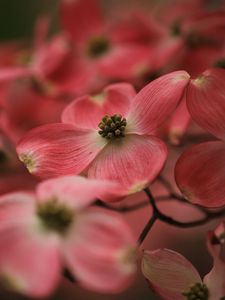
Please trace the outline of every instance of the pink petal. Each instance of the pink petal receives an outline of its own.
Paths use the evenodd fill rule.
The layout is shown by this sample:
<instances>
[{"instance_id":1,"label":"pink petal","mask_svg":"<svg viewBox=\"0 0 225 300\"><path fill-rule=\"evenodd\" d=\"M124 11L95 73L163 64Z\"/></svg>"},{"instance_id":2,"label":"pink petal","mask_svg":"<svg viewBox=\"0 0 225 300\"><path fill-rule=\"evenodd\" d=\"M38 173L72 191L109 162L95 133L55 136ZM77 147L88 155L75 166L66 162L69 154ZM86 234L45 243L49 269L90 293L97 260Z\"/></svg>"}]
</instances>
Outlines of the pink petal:
<instances>
[{"instance_id":1,"label":"pink petal","mask_svg":"<svg viewBox=\"0 0 225 300\"><path fill-rule=\"evenodd\" d=\"M107 114L109 115L118 114L125 115L129 109L130 103L132 99L136 94L134 89L131 84L125 83L119 83L110 85L104 89L102 93L95 96L83 96L75 100L70 104L66 107L62 115L62 121L65 123L70 123L80 128L97 128L103 116Z\"/></svg>"},{"instance_id":2,"label":"pink petal","mask_svg":"<svg viewBox=\"0 0 225 300\"><path fill-rule=\"evenodd\" d=\"M189 261L184 257L180 254L174 251L167 249L160 249L153 251L145 251L142 262L142 271L144 275L149 282L151 289L159 296L164 300L185 300L186 297L182 295L183 292L188 291L191 286L196 283L201 283L202 281L197 271Z\"/></svg>"},{"instance_id":3,"label":"pink petal","mask_svg":"<svg viewBox=\"0 0 225 300\"><path fill-rule=\"evenodd\" d=\"M22 220L25 220L29 218L33 213L35 209L34 205L35 201L34 195L32 193L24 192L13 192L15 193L6 194L1 196L0 199L0 228L10 225L13 223L21 223Z\"/></svg>"},{"instance_id":4,"label":"pink petal","mask_svg":"<svg viewBox=\"0 0 225 300\"><path fill-rule=\"evenodd\" d=\"M71 51L71 47L65 37L61 35L58 35L55 37L48 43L43 44L42 47L38 48L34 54L32 58L32 64L31 66L33 70L39 73L43 76L50 76L56 72L61 65L63 65L68 57Z\"/></svg>"},{"instance_id":5,"label":"pink petal","mask_svg":"<svg viewBox=\"0 0 225 300\"><path fill-rule=\"evenodd\" d=\"M139 76L143 73L149 70L150 73L150 62L152 58L152 52L150 46L134 45L115 45L107 55L101 59L101 62L99 63L101 72L109 79L130 80Z\"/></svg>"},{"instance_id":6,"label":"pink petal","mask_svg":"<svg viewBox=\"0 0 225 300\"><path fill-rule=\"evenodd\" d=\"M206 71L197 78L195 80L191 80L190 84L187 90L187 105L190 113L195 122L199 124L202 128L208 131L217 137L225 140L225 121L224 117L225 111L225 70L217 68L219 69L210 69Z\"/></svg>"},{"instance_id":7,"label":"pink petal","mask_svg":"<svg viewBox=\"0 0 225 300\"><path fill-rule=\"evenodd\" d=\"M178 106L173 115L170 121L169 126L169 134L170 142L175 145L179 145L183 136L186 132L191 121L191 118L189 113L187 109L186 102L186 98L184 97Z\"/></svg>"},{"instance_id":8,"label":"pink petal","mask_svg":"<svg viewBox=\"0 0 225 300\"><path fill-rule=\"evenodd\" d=\"M39 184L36 191L38 197L38 201L48 201L49 199L57 197L58 201L69 204L72 208L81 209L86 206L90 204L95 200L102 197L106 198L108 194L115 189L119 189L118 184L110 181L87 179L83 177L77 176L66 176L47 180Z\"/></svg>"},{"instance_id":9,"label":"pink petal","mask_svg":"<svg viewBox=\"0 0 225 300\"><path fill-rule=\"evenodd\" d=\"M28 68L22 67L11 67L13 68L7 67L9 68L1 68L0 73L0 82L4 82L9 81L23 77L31 76L32 75L32 71Z\"/></svg>"},{"instance_id":10,"label":"pink petal","mask_svg":"<svg viewBox=\"0 0 225 300\"><path fill-rule=\"evenodd\" d=\"M163 26L153 18L149 15L144 13L144 11L135 11L126 16L126 18L115 24L114 29L112 33L114 42L115 41L118 43L129 43L144 44L148 44L159 39L162 35L164 31Z\"/></svg>"},{"instance_id":11,"label":"pink petal","mask_svg":"<svg viewBox=\"0 0 225 300\"><path fill-rule=\"evenodd\" d=\"M208 233L207 241L208 249L211 254L213 258L213 267L209 273L205 276L204 281L204 282L208 287L210 291L210 296L209 300L220 299L225 296L225 222L222 222L215 230L214 232L212 231Z\"/></svg>"},{"instance_id":12,"label":"pink petal","mask_svg":"<svg viewBox=\"0 0 225 300\"><path fill-rule=\"evenodd\" d=\"M155 137L149 136L127 135L124 139L110 142L105 148L91 164L88 171L88 175L90 178L115 180L121 184L127 191L127 193L132 193L141 190L158 175L164 165L167 155L167 150L165 144L159 139Z\"/></svg>"},{"instance_id":13,"label":"pink petal","mask_svg":"<svg viewBox=\"0 0 225 300\"><path fill-rule=\"evenodd\" d=\"M97 1L93 0L61 0L61 22L64 29L76 43L77 42L85 40L92 35L99 35L99 33L103 28L103 23L102 25L103 20L98 7L97 6Z\"/></svg>"},{"instance_id":14,"label":"pink petal","mask_svg":"<svg viewBox=\"0 0 225 300\"><path fill-rule=\"evenodd\" d=\"M83 171L86 167L96 156L106 144L108 142L100 136L97 132L93 131L78 130L73 126L69 124L59 124L51 124L42 126L28 132L19 143L17 147L17 152L21 161L25 163L29 171L34 174L43 178L53 177L62 175L77 174Z\"/></svg>"},{"instance_id":15,"label":"pink petal","mask_svg":"<svg viewBox=\"0 0 225 300\"><path fill-rule=\"evenodd\" d=\"M219 207L225 205L225 187L224 183L225 177L225 142L215 141L213 142L208 142L199 144L192 147L183 153L176 164L175 171L175 177L178 186L184 195L189 201L207 207Z\"/></svg>"},{"instance_id":16,"label":"pink petal","mask_svg":"<svg viewBox=\"0 0 225 300\"><path fill-rule=\"evenodd\" d=\"M131 233L130 229L119 214L101 209L97 209L91 208L78 217L75 227L65 245L65 261L79 283L86 288L99 292L108 293L115 293L120 292L128 287L133 281L134 274L136 270L135 247L135 239Z\"/></svg>"},{"instance_id":17,"label":"pink petal","mask_svg":"<svg viewBox=\"0 0 225 300\"><path fill-rule=\"evenodd\" d=\"M128 119L130 123L130 132L133 132L143 134L151 134L164 123L169 116L175 109L182 97L184 93L186 87L189 81L189 76L187 72L183 71L176 71L163 76L151 82L138 93L133 102L130 111L128 115Z\"/></svg>"},{"instance_id":18,"label":"pink petal","mask_svg":"<svg viewBox=\"0 0 225 300\"><path fill-rule=\"evenodd\" d=\"M1 231L0 248L0 277L11 289L24 294L35 297L44 297L53 292L59 282L60 276L59 245L55 235L46 235L35 232L33 227L31 231L32 224L26 222L26 224L8 227Z\"/></svg>"},{"instance_id":19,"label":"pink petal","mask_svg":"<svg viewBox=\"0 0 225 300\"><path fill-rule=\"evenodd\" d=\"M185 47L183 39L179 37L173 37L166 35L165 37L161 39L159 43L154 47L154 57L153 64L154 70L158 71L158 70L167 68L172 69L170 68L174 69L174 65L177 66L177 64L180 60L182 57L185 50Z\"/></svg>"}]
</instances>

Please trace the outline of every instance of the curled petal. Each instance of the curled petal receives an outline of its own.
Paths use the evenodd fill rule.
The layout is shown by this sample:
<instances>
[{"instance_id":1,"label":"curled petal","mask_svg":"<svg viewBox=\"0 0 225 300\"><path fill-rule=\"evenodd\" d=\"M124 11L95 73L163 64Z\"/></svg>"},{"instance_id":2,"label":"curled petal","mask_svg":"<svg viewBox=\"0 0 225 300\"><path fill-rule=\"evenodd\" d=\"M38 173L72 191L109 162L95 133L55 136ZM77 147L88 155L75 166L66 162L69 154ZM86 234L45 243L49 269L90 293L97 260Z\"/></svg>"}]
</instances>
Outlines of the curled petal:
<instances>
[{"instance_id":1,"label":"curled petal","mask_svg":"<svg viewBox=\"0 0 225 300\"><path fill-rule=\"evenodd\" d=\"M130 105L131 100L136 94L134 89L131 84L125 83L119 83L110 85L104 89L103 93L93 96L83 96L75 100L70 104L66 107L62 115L62 121L65 123L70 123L80 128L97 128L103 116L107 114L107 115L120 114L124 116L126 115Z\"/></svg>"},{"instance_id":2,"label":"curled petal","mask_svg":"<svg viewBox=\"0 0 225 300\"><path fill-rule=\"evenodd\" d=\"M200 276L197 271L189 261L184 257L180 254L174 251L167 249L159 249L154 251L145 251L143 256L142 265L142 271L144 275L149 282L150 286L156 294L160 296L164 300L184 300L187 298L181 294L187 290L188 291L191 286L197 283L202 283Z\"/></svg>"},{"instance_id":3,"label":"curled petal","mask_svg":"<svg viewBox=\"0 0 225 300\"><path fill-rule=\"evenodd\" d=\"M202 128L208 131L217 137L225 140L225 121L224 117L225 111L225 71L222 69L210 69L201 74L200 76L190 82L187 91L187 105L190 113L195 122L199 124Z\"/></svg>"},{"instance_id":4,"label":"curled petal","mask_svg":"<svg viewBox=\"0 0 225 300\"><path fill-rule=\"evenodd\" d=\"M83 171L86 167L96 156L106 144L108 142L99 136L97 132L92 131L78 130L73 126L69 124L58 124L45 125L32 130L25 135L19 143L17 147L17 152L21 161L23 161L30 172L42 178L54 177L62 175L78 174Z\"/></svg>"},{"instance_id":5,"label":"curled petal","mask_svg":"<svg viewBox=\"0 0 225 300\"><path fill-rule=\"evenodd\" d=\"M90 208L86 212L79 216L75 225L75 229L66 242L65 247L65 261L79 283L89 289L100 292L109 293L115 293L120 292L128 287L133 282L133 278L136 270L136 266L135 239L131 233L130 229L119 214L101 209Z\"/></svg>"},{"instance_id":6,"label":"curled petal","mask_svg":"<svg viewBox=\"0 0 225 300\"><path fill-rule=\"evenodd\" d=\"M88 170L88 175L90 178L114 180L118 182L124 187L128 194L142 190L150 182L154 180L163 167L167 156L167 149L164 143L160 139L150 136L127 135L124 139L116 141L116 140L109 143L96 159L93 161Z\"/></svg>"},{"instance_id":7,"label":"curled petal","mask_svg":"<svg viewBox=\"0 0 225 300\"><path fill-rule=\"evenodd\" d=\"M70 36L76 42L82 41L86 39L92 35L99 35L99 33L103 27L103 21L98 7L97 6L97 1L93 0L61 0L61 22L64 29Z\"/></svg>"},{"instance_id":8,"label":"curled petal","mask_svg":"<svg viewBox=\"0 0 225 300\"><path fill-rule=\"evenodd\" d=\"M222 299L225 295L225 222L223 222L214 230L216 231L211 231L208 233L207 242L208 249L213 258L213 267L209 273L205 276L204 281L209 288L210 292L210 300L218 299Z\"/></svg>"},{"instance_id":9,"label":"curled petal","mask_svg":"<svg viewBox=\"0 0 225 300\"><path fill-rule=\"evenodd\" d=\"M0 231L1 236L0 245L0 277L1 282L11 289L24 294L35 297L45 297L54 291L60 279L60 264L58 251L59 247L58 241L54 236L37 234L34 230L31 230L31 224L27 223L22 226L12 226Z\"/></svg>"},{"instance_id":10,"label":"curled petal","mask_svg":"<svg viewBox=\"0 0 225 300\"><path fill-rule=\"evenodd\" d=\"M184 93L186 87L189 81L189 76L187 72L183 71L176 71L160 77L150 83L140 91L134 99L132 103L130 111L128 114L128 119L131 124L129 130L134 133L143 134L151 134L163 124L169 116L176 108Z\"/></svg>"},{"instance_id":11,"label":"curled petal","mask_svg":"<svg viewBox=\"0 0 225 300\"><path fill-rule=\"evenodd\" d=\"M67 203L72 207L76 209L81 209L91 203L98 198L104 198L114 190L119 188L118 184L111 181L101 180L87 179L83 177L79 176L64 176L59 178L51 179L47 180L39 184L37 188L37 195L39 201L47 201L52 198L56 198L63 203Z\"/></svg>"},{"instance_id":12,"label":"curled petal","mask_svg":"<svg viewBox=\"0 0 225 300\"><path fill-rule=\"evenodd\" d=\"M182 154L177 163L175 169L175 177L178 186L184 195L189 201L207 207L219 207L225 205L225 187L224 183L225 177L225 142L215 141L213 142L208 142L193 146Z\"/></svg>"}]
</instances>

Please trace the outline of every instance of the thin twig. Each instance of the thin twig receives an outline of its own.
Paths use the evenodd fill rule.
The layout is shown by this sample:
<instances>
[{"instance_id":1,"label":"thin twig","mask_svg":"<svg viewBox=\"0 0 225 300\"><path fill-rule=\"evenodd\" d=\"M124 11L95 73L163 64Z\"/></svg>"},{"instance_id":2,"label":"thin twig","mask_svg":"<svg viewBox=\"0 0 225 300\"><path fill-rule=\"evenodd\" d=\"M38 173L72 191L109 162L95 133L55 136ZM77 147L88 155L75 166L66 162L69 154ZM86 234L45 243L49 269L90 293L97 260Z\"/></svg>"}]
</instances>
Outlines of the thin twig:
<instances>
[{"instance_id":1,"label":"thin twig","mask_svg":"<svg viewBox=\"0 0 225 300\"><path fill-rule=\"evenodd\" d=\"M225 216L225 209L223 209L219 211L207 211L209 210L203 208L203 211L205 215L205 217L201 219L193 221L188 222L184 222L178 221L171 217L161 212L158 208L156 204L156 202L149 188L147 188L144 190L148 198L153 210L151 218L149 220L142 231L138 240L139 244L141 244L144 240L148 234L157 219L172 226L175 226L181 228L189 228L198 226L203 225L211 221L220 217Z\"/></svg>"},{"instance_id":2,"label":"thin twig","mask_svg":"<svg viewBox=\"0 0 225 300\"><path fill-rule=\"evenodd\" d=\"M153 214L152 216L147 223L141 233L138 239L138 244L141 245L151 229L155 223L157 219L157 217Z\"/></svg>"}]
</instances>

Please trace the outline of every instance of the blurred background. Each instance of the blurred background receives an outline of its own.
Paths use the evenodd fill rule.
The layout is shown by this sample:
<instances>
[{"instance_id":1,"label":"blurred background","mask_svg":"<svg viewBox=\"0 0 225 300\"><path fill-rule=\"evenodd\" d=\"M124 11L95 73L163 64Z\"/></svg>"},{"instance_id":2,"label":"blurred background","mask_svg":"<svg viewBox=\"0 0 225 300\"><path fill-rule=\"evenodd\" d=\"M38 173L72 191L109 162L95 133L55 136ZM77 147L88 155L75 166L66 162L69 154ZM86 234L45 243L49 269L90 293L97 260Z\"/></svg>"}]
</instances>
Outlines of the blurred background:
<instances>
[{"instance_id":1,"label":"blurred background","mask_svg":"<svg viewBox=\"0 0 225 300\"><path fill-rule=\"evenodd\" d=\"M52 16L51 32L55 32L59 27L57 20L58 4L58 0L0 0L0 42L23 39L28 40L31 38L33 31L35 22L40 15L47 14ZM143 246L144 249L153 249L161 247L171 248L180 252L190 259L199 270L202 275L208 272L211 262L205 246L205 234L209 228L214 228L216 222L208 225L193 229L176 229L163 224L157 223L150 235L146 240ZM119 295L101 295L89 292L62 278L62 283L56 293L49 299L56 300L113 300L135 300L140 299L145 300L157 300L150 291L145 280L139 271L135 284L130 289ZM135 0L103 0L99 2L105 14L110 15L113 10L130 9L136 6L141 8L152 7L153 1ZM127 214L126 217L137 237L147 221L151 213L150 208L146 208L134 213ZM185 206L171 201L169 204L162 204L162 209L179 218L187 218L195 214L194 209L183 207ZM16 300L29 299L0 289L0 300ZM144 197L141 193L128 200L131 202ZM171 156L177 156L179 152L175 149L171 149ZM164 1L155 1L158 5L162 5ZM160 187L155 186L155 190L159 191ZM169 165L165 172L170 168L170 173L172 168ZM45 266L50 268L52 266Z\"/></svg>"}]
</instances>

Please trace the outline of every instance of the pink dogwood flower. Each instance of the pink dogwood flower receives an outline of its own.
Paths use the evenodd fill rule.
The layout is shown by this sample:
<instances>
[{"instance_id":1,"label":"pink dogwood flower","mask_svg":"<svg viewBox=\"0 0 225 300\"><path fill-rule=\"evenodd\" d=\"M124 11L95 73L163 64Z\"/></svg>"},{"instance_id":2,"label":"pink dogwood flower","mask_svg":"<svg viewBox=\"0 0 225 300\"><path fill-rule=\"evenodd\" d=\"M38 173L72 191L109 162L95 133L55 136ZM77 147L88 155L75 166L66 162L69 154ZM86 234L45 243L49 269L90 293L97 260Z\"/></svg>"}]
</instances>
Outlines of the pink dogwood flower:
<instances>
[{"instance_id":1,"label":"pink dogwood flower","mask_svg":"<svg viewBox=\"0 0 225 300\"><path fill-rule=\"evenodd\" d=\"M164 7L165 11L160 13L161 23L166 23L165 28L167 32L158 47L159 49L159 65L162 59L166 62L161 66L168 71L170 70L183 69L193 76L196 76L214 64L223 51L224 45L225 23L225 14L223 8L223 3L217 10L211 11L207 8L206 1L172 1L162 7ZM167 56L170 59L166 59Z\"/></svg>"},{"instance_id":2,"label":"pink dogwood flower","mask_svg":"<svg viewBox=\"0 0 225 300\"><path fill-rule=\"evenodd\" d=\"M142 189L155 179L161 170L167 157L167 150L165 144L158 138L154 136L154 132L162 125L177 106L189 81L189 75L184 71L177 71L161 77L152 82L144 88L136 95L131 85L127 84L117 84L107 87L102 94L95 96L85 96L77 99L67 107L63 114L63 123L42 126L27 133L18 144L17 150L20 160L24 162L30 172L43 178L69 174L85 174L90 178L107 179L114 180L120 183L124 189L125 194L133 193Z\"/></svg>"},{"instance_id":3,"label":"pink dogwood flower","mask_svg":"<svg viewBox=\"0 0 225 300\"><path fill-rule=\"evenodd\" d=\"M18 292L35 297L43 297L52 293L57 286L61 278L60 273L65 267L74 276L76 281L82 286L95 291L107 293L118 293L130 285L134 277L136 266L135 254L136 250L135 240L128 226L119 214L100 208L88 207L98 197L104 196L109 190L118 188L116 184L111 182L86 179L82 177L67 176L59 178L48 180L39 184L36 189L35 193L27 192L17 192L0 196L0 232L1 236L0 245L0 280L10 288Z\"/></svg>"},{"instance_id":4,"label":"pink dogwood flower","mask_svg":"<svg viewBox=\"0 0 225 300\"><path fill-rule=\"evenodd\" d=\"M225 122L224 118L225 108L225 72L223 69L215 68L206 71L195 79L190 81L186 94L187 102L187 106L191 116L197 124L221 140L211 141L193 146L182 154L176 165L175 172L176 181L178 186L187 199L197 204L208 207L217 207L225 205L225 189L224 185L225 175Z\"/></svg>"},{"instance_id":5,"label":"pink dogwood flower","mask_svg":"<svg viewBox=\"0 0 225 300\"><path fill-rule=\"evenodd\" d=\"M174 251L167 249L160 249L153 251L145 251L144 254L142 264L142 271L149 283L151 289L163 300L189 300L193 299L206 300L223 300L225 296L225 263L223 255L224 255L224 237L225 231L224 222L213 232L209 232L207 240L208 249L213 258L213 267L209 273L202 280L198 272L192 264L182 255Z\"/></svg>"},{"instance_id":6,"label":"pink dogwood flower","mask_svg":"<svg viewBox=\"0 0 225 300\"><path fill-rule=\"evenodd\" d=\"M151 43L146 45L141 42L143 35L154 42L155 36L160 36L159 30L153 25L142 18L133 17L133 22L127 26L124 23L124 21L116 23L103 17L96 0L61 0L60 13L60 17L62 28L69 37L77 51L79 57L79 61L83 63L83 70L87 70L94 78L101 77L111 80L131 80L139 75L139 71L150 66L150 62L152 55L152 50ZM137 24L134 33L134 24ZM90 81L91 77L85 79Z\"/></svg>"}]
</instances>

